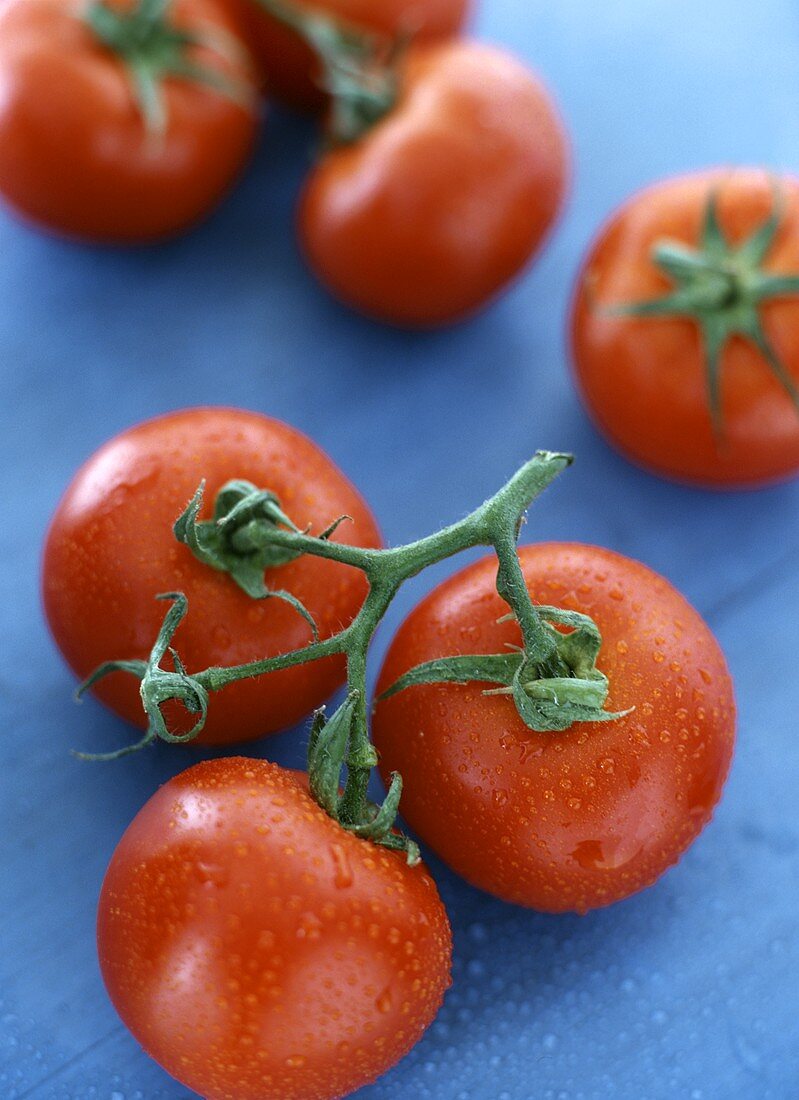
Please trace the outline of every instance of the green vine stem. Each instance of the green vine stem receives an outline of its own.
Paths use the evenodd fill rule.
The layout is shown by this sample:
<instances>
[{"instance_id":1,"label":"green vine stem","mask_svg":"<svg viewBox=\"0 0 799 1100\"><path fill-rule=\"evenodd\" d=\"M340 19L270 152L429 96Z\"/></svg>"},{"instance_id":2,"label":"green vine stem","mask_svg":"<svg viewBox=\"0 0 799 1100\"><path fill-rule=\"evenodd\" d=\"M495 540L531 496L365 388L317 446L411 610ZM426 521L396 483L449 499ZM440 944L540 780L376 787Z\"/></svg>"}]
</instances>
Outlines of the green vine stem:
<instances>
[{"instance_id":1,"label":"green vine stem","mask_svg":"<svg viewBox=\"0 0 799 1100\"><path fill-rule=\"evenodd\" d=\"M354 143L394 108L399 92L398 65L406 44L405 39L391 41L344 24L322 11L286 0L253 0L266 14L297 35L311 49L322 69L321 86L330 97L330 111L327 128L328 139L332 145L344 145Z\"/></svg>"},{"instance_id":2,"label":"green vine stem","mask_svg":"<svg viewBox=\"0 0 799 1100\"><path fill-rule=\"evenodd\" d=\"M760 316L760 308L766 301L799 294L799 274L774 274L763 267L782 223L783 199L775 183L772 210L764 222L740 245L733 245L725 237L718 218L718 194L711 190L706 203L699 245L695 250L681 242L664 239L656 242L652 254L653 263L674 283L674 289L663 297L611 307L604 311L610 315L643 318L687 318L698 324L704 349L707 398L714 434L720 444L725 439L721 397L721 371L723 350L730 339L736 335L745 338L761 353L766 367L774 376L799 412L799 389L765 333Z\"/></svg>"},{"instance_id":3,"label":"green vine stem","mask_svg":"<svg viewBox=\"0 0 799 1100\"><path fill-rule=\"evenodd\" d=\"M253 109L254 89L245 82L234 78L217 69L198 62L193 55L198 48L205 47L235 62L241 60L243 50L233 38L219 32L201 34L180 29L168 18L172 0L140 0L128 9L122 9L104 0L90 0L82 17L99 43L122 59L129 76L134 96L148 134L161 138L167 130L168 120L163 90L163 83L171 77L201 84L231 99L246 109Z\"/></svg>"},{"instance_id":4,"label":"green vine stem","mask_svg":"<svg viewBox=\"0 0 799 1100\"><path fill-rule=\"evenodd\" d=\"M242 481L229 482L217 495L212 521L199 521L202 485L174 525L175 536L205 565L226 572L255 599L272 594L262 576L269 567L307 554L359 568L368 580L368 593L354 621L338 633L284 654L232 667L213 667L189 674L170 643L188 608L185 596L176 592L159 598L172 601L149 659L105 662L80 686L79 695L113 671L137 676L149 728L139 744L95 759L112 759L160 739L171 742L192 740L203 730L211 695L228 685L336 655L346 658L348 695L329 720L322 710L315 715L309 746L310 787L318 802L346 828L385 846L404 849L411 860L417 858L416 846L393 830L403 782L395 775L382 808L368 802L367 787L378 757L370 739L367 702L367 653L376 629L402 584L429 567L471 547L488 546L498 554L497 590L520 628L523 646L498 654L446 657L411 670L386 695L427 683L478 681L500 686L490 689L508 695L528 728L548 733L567 729L574 723L612 720L623 716L605 711L609 682L596 665L602 643L593 620L582 614L534 605L527 590L516 548L521 523L529 506L572 461L569 455L538 451L497 494L460 521L416 542L389 549L360 548L331 540L341 518L319 535L297 529L273 494ZM178 735L168 730L161 707L176 698L197 718L190 732ZM289 596L299 614L309 618L307 611ZM346 765L347 779L341 794L340 777ZM161 667L168 652L173 668Z\"/></svg>"}]
</instances>

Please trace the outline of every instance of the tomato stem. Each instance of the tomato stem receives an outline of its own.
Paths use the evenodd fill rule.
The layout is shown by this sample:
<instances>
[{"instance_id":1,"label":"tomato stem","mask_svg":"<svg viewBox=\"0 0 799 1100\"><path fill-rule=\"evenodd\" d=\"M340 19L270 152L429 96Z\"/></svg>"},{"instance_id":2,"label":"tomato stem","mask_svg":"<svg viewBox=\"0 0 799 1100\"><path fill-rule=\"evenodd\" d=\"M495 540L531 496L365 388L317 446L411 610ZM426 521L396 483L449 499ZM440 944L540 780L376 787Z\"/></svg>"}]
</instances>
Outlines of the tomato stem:
<instances>
[{"instance_id":1,"label":"tomato stem","mask_svg":"<svg viewBox=\"0 0 799 1100\"><path fill-rule=\"evenodd\" d=\"M713 189L708 194L698 248L675 240L657 240L652 251L652 262L674 282L674 289L662 297L605 308L607 315L641 319L688 318L696 323L701 335L705 357L705 380L709 416L718 448L725 446L721 378L723 354L728 342L736 336L746 339L758 349L765 364L799 413L799 389L765 332L760 315L761 305L770 300L799 294L799 275L773 274L763 268L781 225L783 213L783 198L778 186L774 184L774 199L770 215L742 244L734 245L726 238L718 219L718 193Z\"/></svg>"},{"instance_id":2,"label":"tomato stem","mask_svg":"<svg viewBox=\"0 0 799 1100\"><path fill-rule=\"evenodd\" d=\"M192 55L197 48L204 47L228 58L238 62L245 58L243 46L224 36L206 36L181 29L169 20L170 0L140 0L129 9L121 9L103 0L91 0L82 16L98 42L121 59L128 73L133 96L148 135L162 138L169 124L163 88L166 79L178 79L202 85L233 100L245 109L252 110L255 100L254 88L244 81L233 78L221 70L195 60Z\"/></svg>"},{"instance_id":3,"label":"tomato stem","mask_svg":"<svg viewBox=\"0 0 799 1100\"><path fill-rule=\"evenodd\" d=\"M381 808L368 802L367 787L378 758L370 739L367 703L367 654L376 629L402 584L425 569L473 546L491 546L497 554L497 590L520 628L522 648L500 654L445 658L411 671L388 694L425 683L482 681L501 685L530 729L560 731L577 722L608 721L620 716L604 710L609 682L595 666L602 640L596 625L587 616L534 605L527 589L516 546L523 516L534 500L573 461L569 455L540 451L494 496L462 520L418 541L388 549L364 548L331 541L340 519L316 537L296 527L274 494L243 481L231 481L218 492L212 520L201 521L202 484L174 526L175 536L205 565L226 572L254 598L281 594L308 620L308 611L288 593L275 593L266 586L264 574L269 568L308 554L363 570L370 589L355 619L338 633L284 654L232 667L214 667L189 674L170 644L187 608L186 597L176 593L161 597L173 602L148 661L106 662L83 684L80 693L111 672L124 671L137 677L150 728L138 748L158 738L171 742L192 740L203 728L211 694L230 684L337 655L346 657L348 693L345 703L328 719L322 710L315 716L309 749L311 785L320 804L346 828L392 849L400 846L415 860L416 847L392 830L402 782L396 777ZM190 733L175 735L166 726L161 706L175 698L198 717ZM345 765L348 772L343 794L339 795L339 779ZM161 667L167 653L171 654L172 669Z\"/></svg>"},{"instance_id":4,"label":"tomato stem","mask_svg":"<svg viewBox=\"0 0 799 1100\"><path fill-rule=\"evenodd\" d=\"M399 94L398 67L405 45L405 39L392 41L339 22L327 13L286 0L253 0L265 13L301 38L314 54L321 68L320 86L330 96L330 109L327 128L329 142L334 145L344 145L356 142L394 108Z\"/></svg>"}]
</instances>

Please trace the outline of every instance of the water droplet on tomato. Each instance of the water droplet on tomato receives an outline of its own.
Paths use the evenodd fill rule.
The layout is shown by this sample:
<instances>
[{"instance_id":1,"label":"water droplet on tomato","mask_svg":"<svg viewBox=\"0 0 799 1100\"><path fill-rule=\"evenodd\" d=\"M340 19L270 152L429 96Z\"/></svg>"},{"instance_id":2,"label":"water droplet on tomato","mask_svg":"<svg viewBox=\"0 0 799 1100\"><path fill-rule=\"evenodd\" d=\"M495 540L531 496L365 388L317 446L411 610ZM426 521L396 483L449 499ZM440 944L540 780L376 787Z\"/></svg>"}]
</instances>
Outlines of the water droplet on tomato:
<instances>
[{"instance_id":1,"label":"water droplet on tomato","mask_svg":"<svg viewBox=\"0 0 799 1100\"><path fill-rule=\"evenodd\" d=\"M308 912L302 914L299 919L296 934L298 939L317 940L321 937L322 931L322 923L315 914Z\"/></svg>"},{"instance_id":2,"label":"water droplet on tomato","mask_svg":"<svg viewBox=\"0 0 799 1100\"><path fill-rule=\"evenodd\" d=\"M219 888L226 886L229 880L229 869L223 865L202 861L198 861L195 865L195 871L197 876L204 885Z\"/></svg>"},{"instance_id":3,"label":"water droplet on tomato","mask_svg":"<svg viewBox=\"0 0 799 1100\"><path fill-rule=\"evenodd\" d=\"M335 844L331 846L330 851L334 866L334 885L339 889L346 889L352 886L354 879L352 870L347 853L341 845Z\"/></svg>"}]
</instances>

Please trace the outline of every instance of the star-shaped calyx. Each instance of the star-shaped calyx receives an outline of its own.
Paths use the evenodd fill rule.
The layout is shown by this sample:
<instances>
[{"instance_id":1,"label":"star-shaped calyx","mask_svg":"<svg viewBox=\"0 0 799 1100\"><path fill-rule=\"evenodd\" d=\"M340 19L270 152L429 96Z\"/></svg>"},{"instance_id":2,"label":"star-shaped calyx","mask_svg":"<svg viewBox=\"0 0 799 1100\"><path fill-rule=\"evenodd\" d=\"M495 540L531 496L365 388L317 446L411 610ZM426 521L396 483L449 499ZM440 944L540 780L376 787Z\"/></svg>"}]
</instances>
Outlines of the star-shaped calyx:
<instances>
[{"instance_id":1,"label":"star-shaped calyx","mask_svg":"<svg viewBox=\"0 0 799 1100\"><path fill-rule=\"evenodd\" d=\"M641 318L688 318L698 324L703 341L708 402L715 436L721 441L724 436L720 378L723 349L731 337L738 336L750 341L760 352L766 365L788 395L799 413L799 389L764 331L760 314L761 305L768 300L799 294L799 275L771 273L763 267L781 225L784 205L776 188L772 210L767 219L742 244L734 245L725 236L718 219L718 194L714 191L709 195L704 214L699 245L693 248L681 242L665 239L656 243L652 253L653 263L675 284L672 291L660 298L611 307L610 314Z\"/></svg>"}]
</instances>

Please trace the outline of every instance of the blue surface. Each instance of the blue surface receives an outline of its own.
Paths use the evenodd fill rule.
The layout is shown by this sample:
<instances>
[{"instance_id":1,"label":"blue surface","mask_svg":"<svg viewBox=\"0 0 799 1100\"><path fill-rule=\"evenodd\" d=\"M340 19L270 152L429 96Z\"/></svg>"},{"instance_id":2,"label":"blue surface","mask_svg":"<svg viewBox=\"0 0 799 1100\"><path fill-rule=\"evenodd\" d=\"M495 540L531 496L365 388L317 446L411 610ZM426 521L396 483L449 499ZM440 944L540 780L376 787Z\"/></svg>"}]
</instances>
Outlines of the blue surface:
<instances>
[{"instance_id":1,"label":"blue surface","mask_svg":"<svg viewBox=\"0 0 799 1100\"><path fill-rule=\"evenodd\" d=\"M96 704L71 705L72 681L48 639L37 599L37 555L47 520L76 466L106 438L139 419L184 404L229 402L283 417L317 438L366 493L391 541L407 540L471 509L537 447L574 450L579 460L533 513L526 537L592 540L641 559L667 575L705 614L726 649L737 683L741 714L739 748L725 798L712 826L675 870L645 894L583 919L534 915L482 896L431 861L455 927L455 985L428 1036L398 1068L360 1095L361 1100L661 1100L793 1100L799 1096L799 744L797 740L799 620L799 485L729 497L673 487L628 467L591 432L571 390L563 345L564 312L575 267L599 221L633 189L663 175L721 161L799 168L799 11L794 0L618 0L608 5L589 0L487 0L478 27L487 38L509 44L543 70L558 96L575 142L577 179L566 217L540 264L492 311L459 330L419 338L388 331L349 315L326 298L305 275L292 242L292 198L306 165L311 133L275 117L250 176L214 220L183 242L147 252L96 252L50 241L0 219L0 499L2 503L0 593L1 820L0 1097L83 1100L175 1100L189 1096L141 1053L106 999L94 957L94 907L102 874L120 834L156 786L197 756L163 747L110 767L81 765L67 756L68 747L111 748L130 734ZM404 591L374 649L375 668L400 617L446 570L438 570ZM295 732L261 744L256 752L299 765L304 738Z\"/></svg>"}]
</instances>

